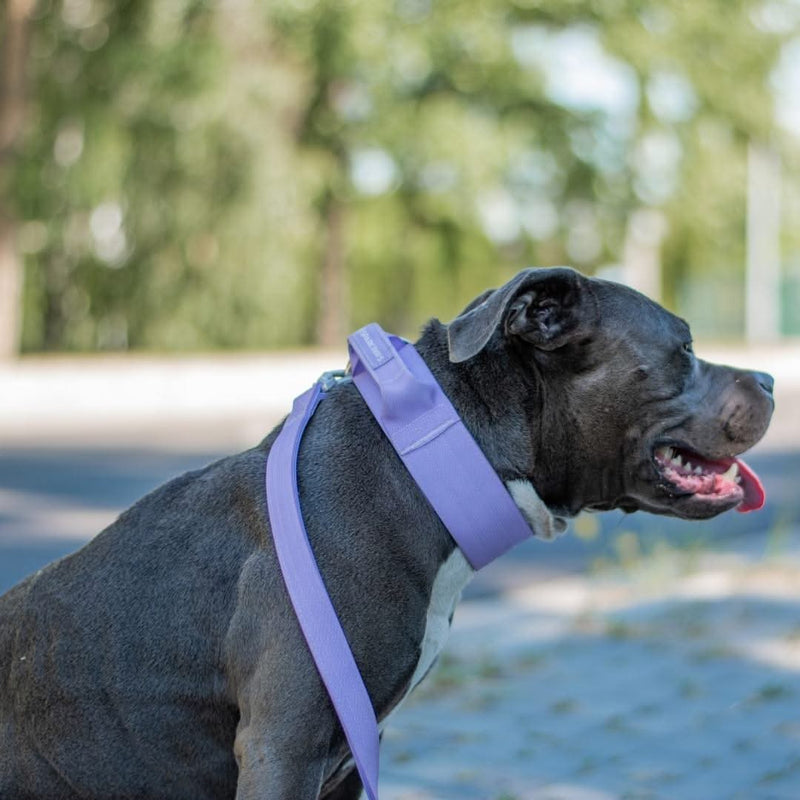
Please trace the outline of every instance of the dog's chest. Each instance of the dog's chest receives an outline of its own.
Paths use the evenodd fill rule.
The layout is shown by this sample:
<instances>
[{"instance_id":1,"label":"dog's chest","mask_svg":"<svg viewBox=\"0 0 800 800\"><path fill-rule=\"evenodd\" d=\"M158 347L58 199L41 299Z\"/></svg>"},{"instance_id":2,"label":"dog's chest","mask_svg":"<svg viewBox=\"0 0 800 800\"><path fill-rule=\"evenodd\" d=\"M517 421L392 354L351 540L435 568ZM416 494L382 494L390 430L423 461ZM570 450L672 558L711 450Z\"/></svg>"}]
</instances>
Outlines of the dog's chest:
<instances>
[{"instance_id":1,"label":"dog's chest","mask_svg":"<svg viewBox=\"0 0 800 800\"><path fill-rule=\"evenodd\" d=\"M475 572L457 547L439 569L433 584L426 616L425 630L420 649L420 656L406 692L393 710L394 711L422 680L426 675L444 647L450 630L453 613L463 590Z\"/></svg>"},{"instance_id":2,"label":"dog's chest","mask_svg":"<svg viewBox=\"0 0 800 800\"><path fill-rule=\"evenodd\" d=\"M425 630L420 647L420 654L414 672L402 697L380 720L378 729L383 730L393 715L412 691L424 678L443 649L450 629L453 613L463 590L475 572L457 547L440 567L433 584L426 616ZM351 756L337 765L335 774L331 781L332 786L353 768L354 762Z\"/></svg>"}]
</instances>

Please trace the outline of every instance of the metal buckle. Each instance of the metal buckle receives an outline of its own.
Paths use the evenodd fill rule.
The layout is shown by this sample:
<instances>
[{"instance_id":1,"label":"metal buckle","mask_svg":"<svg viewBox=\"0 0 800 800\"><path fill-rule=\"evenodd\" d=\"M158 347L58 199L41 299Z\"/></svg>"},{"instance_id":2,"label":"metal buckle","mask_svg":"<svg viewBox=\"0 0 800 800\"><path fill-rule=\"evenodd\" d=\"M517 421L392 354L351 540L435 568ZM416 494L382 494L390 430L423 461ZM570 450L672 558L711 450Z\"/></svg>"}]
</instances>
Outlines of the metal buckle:
<instances>
[{"instance_id":1,"label":"metal buckle","mask_svg":"<svg viewBox=\"0 0 800 800\"><path fill-rule=\"evenodd\" d=\"M339 369L324 372L317 381L325 393L338 384L351 381L352 379L347 370Z\"/></svg>"}]
</instances>

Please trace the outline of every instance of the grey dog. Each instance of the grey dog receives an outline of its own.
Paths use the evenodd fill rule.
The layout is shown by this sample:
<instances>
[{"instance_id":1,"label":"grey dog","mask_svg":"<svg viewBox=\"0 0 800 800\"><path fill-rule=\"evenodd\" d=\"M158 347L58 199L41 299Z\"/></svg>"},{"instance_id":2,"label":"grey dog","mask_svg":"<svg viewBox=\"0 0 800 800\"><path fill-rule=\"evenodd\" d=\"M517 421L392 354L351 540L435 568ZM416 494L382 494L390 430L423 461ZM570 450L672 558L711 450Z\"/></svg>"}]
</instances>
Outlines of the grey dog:
<instances>
[{"instance_id":1,"label":"grey dog","mask_svg":"<svg viewBox=\"0 0 800 800\"><path fill-rule=\"evenodd\" d=\"M265 460L278 429L257 447L179 477L146 496L82 549L32 575L0 598L0 796L5 800L136 799L355 800L362 789L341 730L298 627L275 559L264 489ZM633 290L562 268L525 270L499 289L481 295L448 325L432 320L415 345L539 537L550 538L578 511L622 508L702 520L752 500L758 481L734 457L754 445L767 430L773 407L771 376L703 362L692 353L690 331L684 322ZM382 722L425 674L442 646L453 608L472 570L379 429L352 382L336 386L316 412L303 438L298 467L300 497L310 540L378 716Z\"/></svg>"}]
</instances>

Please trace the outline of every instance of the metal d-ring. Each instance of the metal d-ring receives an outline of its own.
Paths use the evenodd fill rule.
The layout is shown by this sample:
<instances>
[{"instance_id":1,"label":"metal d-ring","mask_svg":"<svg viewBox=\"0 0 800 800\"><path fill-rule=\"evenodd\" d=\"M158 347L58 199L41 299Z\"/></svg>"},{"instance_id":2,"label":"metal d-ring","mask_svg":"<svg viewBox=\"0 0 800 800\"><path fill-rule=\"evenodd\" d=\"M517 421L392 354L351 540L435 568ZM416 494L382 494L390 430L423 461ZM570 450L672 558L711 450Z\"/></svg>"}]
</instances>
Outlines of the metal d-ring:
<instances>
[{"instance_id":1,"label":"metal d-ring","mask_svg":"<svg viewBox=\"0 0 800 800\"><path fill-rule=\"evenodd\" d=\"M351 381L352 377L349 373L349 364L347 369L330 370L323 373L318 380L319 385L324 392L328 391L338 384Z\"/></svg>"}]
</instances>

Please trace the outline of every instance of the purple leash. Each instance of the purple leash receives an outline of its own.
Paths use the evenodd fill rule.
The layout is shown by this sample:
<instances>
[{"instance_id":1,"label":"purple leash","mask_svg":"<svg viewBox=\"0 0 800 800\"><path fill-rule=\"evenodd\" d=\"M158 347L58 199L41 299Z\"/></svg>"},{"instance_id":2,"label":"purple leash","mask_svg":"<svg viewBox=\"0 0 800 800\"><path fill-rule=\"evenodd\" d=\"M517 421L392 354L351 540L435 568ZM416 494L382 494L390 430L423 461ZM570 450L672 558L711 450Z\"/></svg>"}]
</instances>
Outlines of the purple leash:
<instances>
[{"instance_id":1,"label":"purple leash","mask_svg":"<svg viewBox=\"0 0 800 800\"><path fill-rule=\"evenodd\" d=\"M374 322L348 338L353 381L392 445L473 568L479 569L531 535L530 527L419 354L409 342L387 334ZM297 458L303 431L325 393L324 378L297 399L269 453L266 474L267 501L273 537L284 581L304 636L341 723L369 800L378 800L379 736L374 709L318 568L303 522L297 487Z\"/></svg>"}]
</instances>

